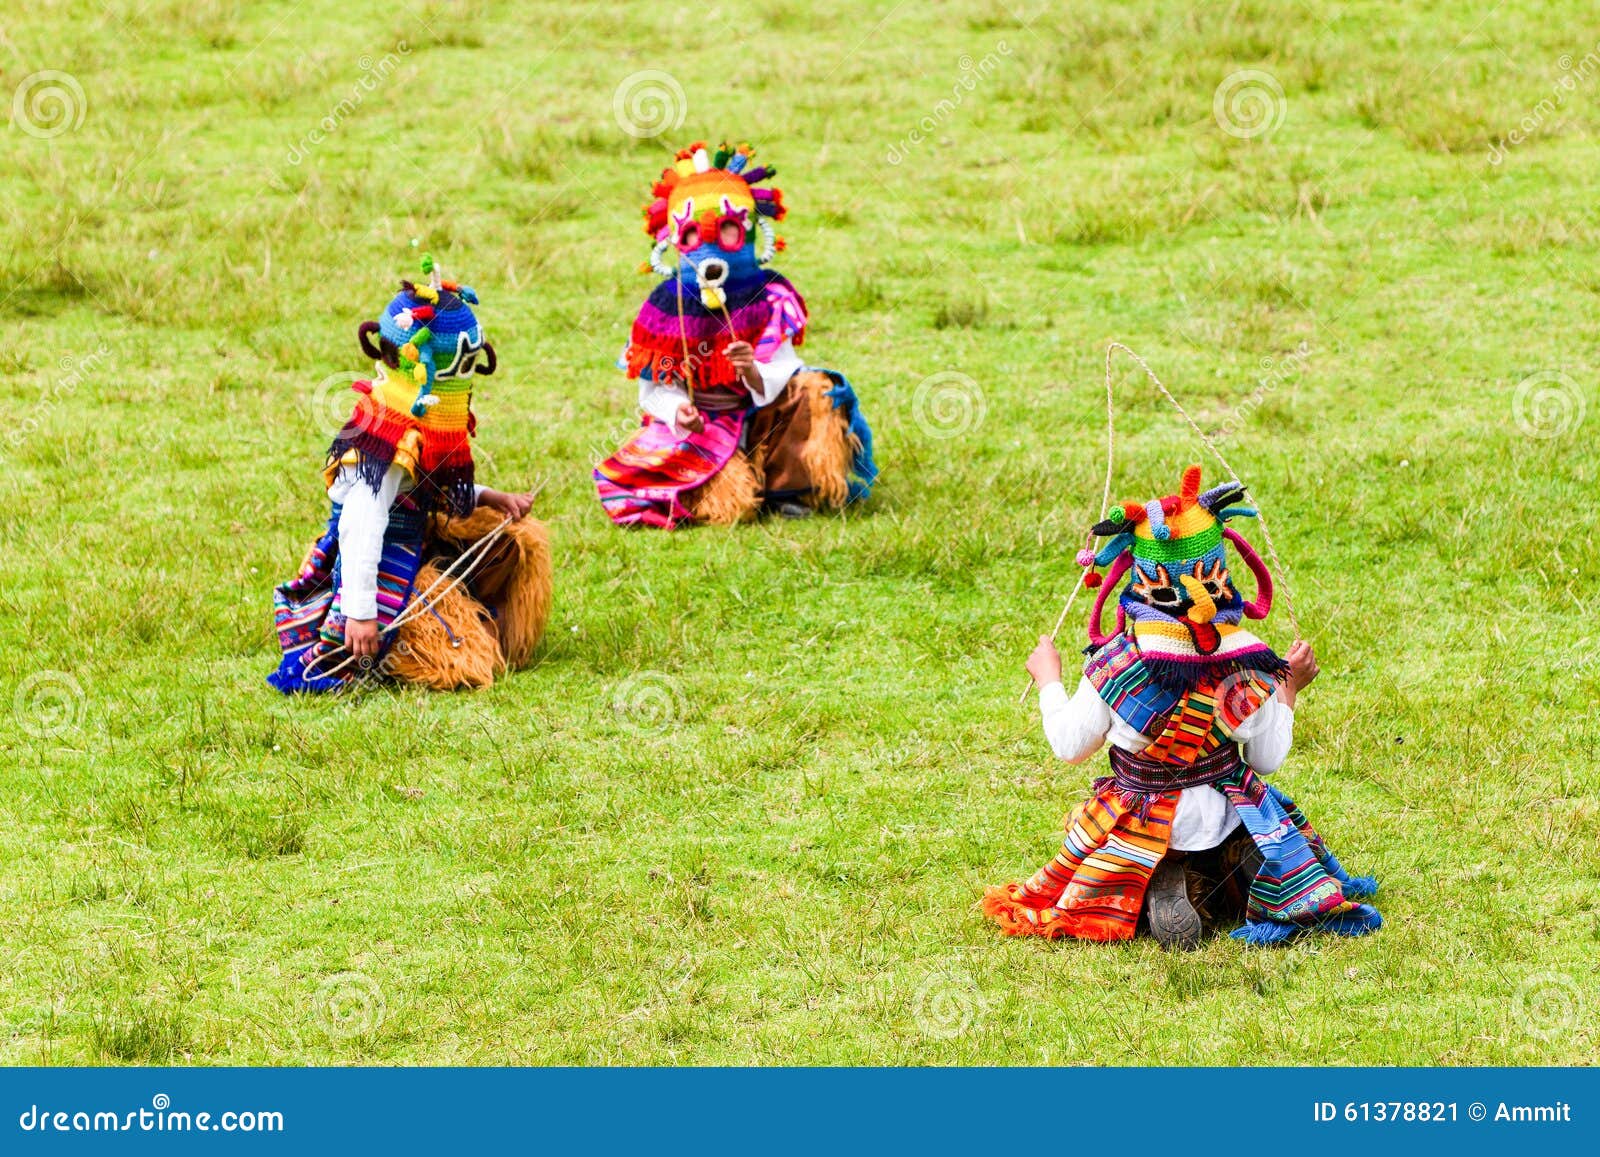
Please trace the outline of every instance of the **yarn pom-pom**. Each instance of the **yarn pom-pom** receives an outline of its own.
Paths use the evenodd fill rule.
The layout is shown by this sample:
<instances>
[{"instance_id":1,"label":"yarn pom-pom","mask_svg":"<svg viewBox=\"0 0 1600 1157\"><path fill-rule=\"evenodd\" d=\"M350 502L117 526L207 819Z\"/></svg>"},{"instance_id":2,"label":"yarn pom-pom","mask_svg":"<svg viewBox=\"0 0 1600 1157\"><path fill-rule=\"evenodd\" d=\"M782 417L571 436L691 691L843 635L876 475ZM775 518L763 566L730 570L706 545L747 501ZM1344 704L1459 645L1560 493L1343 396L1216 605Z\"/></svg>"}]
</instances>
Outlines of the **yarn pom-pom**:
<instances>
[{"instance_id":1,"label":"yarn pom-pom","mask_svg":"<svg viewBox=\"0 0 1600 1157\"><path fill-rule=\"evenodd\" d=\"M1075 557L1076 564L1084 568L1088 568L1094 565L1095 552L1087 547L1078 551Z\"/></svg>"},{"instance_id":2,"label":"yarn pom-pom","mask_svg":"<svg viewBox=\"0 0 1600 1157\"><path fill-rule=\"evenodd\" d=\"M1103 577L1098 571L1090 571L1084 574L1082 581L1084 587L1091 590L1099 587L1103 581Z\"/></svg>"},{"instance_id":3,"label":"yarn pom-pom","mask_svg":"<svg viewBox=\"0 0 1600 1157\"><path fill-rule=\"evenodd\" d=\"M1147 514L1143 505L1135 502L1128 502L1123 505L1122 509L1125 517L1128 521L1135 522L1141 521Z\"/></svg>"}]
</instances>

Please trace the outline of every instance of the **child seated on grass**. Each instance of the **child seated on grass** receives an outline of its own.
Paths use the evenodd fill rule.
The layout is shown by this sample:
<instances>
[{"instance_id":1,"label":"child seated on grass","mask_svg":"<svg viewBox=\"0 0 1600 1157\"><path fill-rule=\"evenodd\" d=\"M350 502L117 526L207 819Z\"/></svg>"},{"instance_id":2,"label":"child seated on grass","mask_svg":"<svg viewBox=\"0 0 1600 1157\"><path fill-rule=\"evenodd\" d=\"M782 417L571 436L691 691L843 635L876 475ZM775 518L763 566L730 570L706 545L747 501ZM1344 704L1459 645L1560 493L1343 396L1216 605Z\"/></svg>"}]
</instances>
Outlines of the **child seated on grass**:
<instances>
[{"instance_id":1,"label":"child seated on grass","mask_svg":"<svg viewBox=\"0 0 1600 1157\"><path fill-rule=\"evenodd\" d=\"M638 380L643 426L593 472L602 506L616 525L672 528L684 522L730 524L755 519L763 507L795 519L865 498L875 477L870 434L849 381L835 371L806 367L797 353L809 322L804 301L785 277L764 267L782 246L772 224L786 216L780 189L755 187L776 172L770 167L749 167L753 149L723 145L711 153L702 141L682 151L654 187L655 200L645 207L646 231L655 241L649 267L663 278L639 310L624 357L627 375Z\"/></svg>"},{"instance_id":2,"label":"child seated on grass","mask_svg":"<svg viewBox=\"0 0 1600 1157\"><path fill-rule=\"evenodd\" d=\"M496 371L497 358L471 308L479 302L471 288L441 279L424 256L425 282L404 281L380 320L359 326L359 347L375 364L374 380L355 382L355 410L329 449L322 477L333 508L325 531L311 547L296 578L276 588L273 605L283 659L268 681L284 693L338 690L372 673L442 689L486 686L499 672L524 665L544 629L550 604L551 574L547 534L543 525L527 516L534 497L476 486L470 441L476 425L471 409L473 379Z\"/></svg>"},{"instance_id":3,"label":"child seated on grass","mask_svg":"<svg viewBox=\"0 0 1600 1157\"><path fill-rule=\"evenodd\" d=\"M1067 817L1065 843L1055 859L1026 881L987 889L983 910L1007 934L1125 941L1145 927L1164 948L1194 948L1206 927L1245 920L1231 935L1256 943L1278 942L1310 929L1359 936L1382 923L1377 909L1361 901L1377 890L1374 879L1350 877L1288 796L1263 780L1283 763L1291 745L1297 696L1319 673L1311 647L1298 641L1282 659L1240 623L1265 618L1272 602L1272 580L1263 562L1226 520L1255 515L1235 482L1201 493L1199 466L1185 470L1179 494L1116 509L1093 532L1111 540L1097 552L1078 556L1083 566L1112 566L1104 581L1090 569L1085 585L1101 587L1089 621L1089 657L1073 695L1062 686L1062 663L1051 640L1043 637L1026 665L1039 688L1045 734L1057 756L1075 764L1086 760L1110 739L1110 775L1094 781L1093 794ZM1224 543L1232 541L1256 577L1256 599L1246 604L1230 577ZM1102 635L1101 619L1108 592L1126 574L1114 632Z\"/></svg>"}]
</instances>

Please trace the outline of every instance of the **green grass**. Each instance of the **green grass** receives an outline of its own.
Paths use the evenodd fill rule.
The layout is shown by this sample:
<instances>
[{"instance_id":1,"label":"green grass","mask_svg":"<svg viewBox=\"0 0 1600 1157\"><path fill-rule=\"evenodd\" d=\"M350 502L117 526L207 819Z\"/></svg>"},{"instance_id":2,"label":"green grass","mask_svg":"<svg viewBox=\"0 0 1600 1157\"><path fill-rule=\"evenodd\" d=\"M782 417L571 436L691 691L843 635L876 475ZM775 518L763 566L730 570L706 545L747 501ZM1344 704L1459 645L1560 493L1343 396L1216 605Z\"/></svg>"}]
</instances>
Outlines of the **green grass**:
<instances>
[{"instance_id":1,"label":"green grass","mask_svg":"<svg viewBox=\"0 0 1600 1157\"><path fill-rule=\"evenodd\" d=\"M1597 293L1600 75L1581 82L1496 164L1489 153L1594 47L1593 27L1526 0L1452 5L1071 3L762 3L695 10L618 4L47 2L13 10L0 37L0 99L46 68L71 74L88 102L80 125L52 137L0 132L0 405L0 671L0 1059L15 1063L1561 1063L1593 1060L1600 932L1594 649ZM1115 337L1139 349L1224 444L1268 513L1325 674L1301 702L1296 751L1280 774L1350 867L1383 877L1381 934L1258 952L1221 940L1196 953L1004 941L975 912L981 889L1042 864L1093 770L1056 764L1018 694L1023 656L1056 615L1101 487L1103 347ZM324 513L316 475L332 419L317 384L362 369L353 334L414 263L413 237L479 288L503 369L479 395L481 477L505 487L549 475L539 506L556 544L557 605L536 666L479 695L379 692L351 700L286 701L270 693L269 587L289 574ZM618 533L601 517L587 474L631 419L631 390L611 366L646 284L637 209L670 146L720 135L751 138L783 170L790 273L814 307L811 357L851 374L878 435L885 482L870 506L841 518L672 535ZM1122 373L1117 499L1166 492L1199 449L1147 386ZM619 129L612 95L631 73L664 67L686 94L682 128L652 140ZM1240 69L1267 72L1284 92L1278 126L1250 139L1220 130L1213 95ZM362 76L387 76L341 113ZM334 129L290 160L325 116Z\"/></svg>"}]
</instances>

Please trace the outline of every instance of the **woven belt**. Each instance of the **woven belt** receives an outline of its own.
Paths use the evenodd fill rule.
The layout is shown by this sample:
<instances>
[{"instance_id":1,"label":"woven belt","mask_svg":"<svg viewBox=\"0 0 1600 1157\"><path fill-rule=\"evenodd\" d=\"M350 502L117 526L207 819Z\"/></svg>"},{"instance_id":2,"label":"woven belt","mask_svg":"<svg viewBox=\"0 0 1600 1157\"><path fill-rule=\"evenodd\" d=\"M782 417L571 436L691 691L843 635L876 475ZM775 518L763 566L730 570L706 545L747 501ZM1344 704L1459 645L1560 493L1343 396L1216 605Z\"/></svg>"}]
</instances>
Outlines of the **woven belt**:
<instances>
[{"instance_id":1,"label":"woven belt","mask_svg":"<svg viewBox=\"0 0 1600 1157\"><path fill-rule=\"evenodd\" d=\"M1124 751L1114 746L1109 749L1110 761L1117 787L1127 793L1146 795L1208 785L1223 779L1240 768L1243 762L1237 744L1229 742L1191 764L1166 763Z\"/></svg>"},{"instance_id":2,"label":"woven belt","mask_svg":"<svg viewBox=\"0 0 1600 1157\"><path fill-rule=\"evenodd\" d=\"M703 412L715 414L747 411L751 404L750 395L723 387L708 387L694 391L694 405Z\"/></svg>"}]
</instances>

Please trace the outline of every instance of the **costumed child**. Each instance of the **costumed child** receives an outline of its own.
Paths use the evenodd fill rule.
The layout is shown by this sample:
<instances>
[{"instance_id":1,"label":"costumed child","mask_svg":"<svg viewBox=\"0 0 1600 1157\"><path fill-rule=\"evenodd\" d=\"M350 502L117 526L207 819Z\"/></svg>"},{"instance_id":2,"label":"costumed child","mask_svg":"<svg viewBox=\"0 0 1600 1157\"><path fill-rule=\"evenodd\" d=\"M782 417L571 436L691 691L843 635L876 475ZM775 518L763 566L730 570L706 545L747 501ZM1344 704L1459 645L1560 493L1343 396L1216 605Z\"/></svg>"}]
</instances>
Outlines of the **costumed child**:
<instances>
[{"instance_id":1,"label":"costumed child","mask_svg":"<svg viewBox=\"0 0 1600 1157\"><path fill-rule=\"evenodd\" d=\"M357 342L376 367L372 381L356 381L354 411L329 448L322 478L332 506L326 530L311 547L297 577L275 588L274 613L283 659L268 681L284 693L337 691L373 674L442 689L488 686L498 673L525 666L547 623L552 583L547 531L529 512L534 495L508 493L476 485L470 440L477 426L471 407L473 381L496 371L497 357L473 311L479 300L472 288L442 279L426 255L422 282L405 281L378 321L361 323Z\"/></svg>"},{"instance_id":2,"label":"costumed child","mask_svg":"<svg viewBox=\"0 0 1600 1157\"><path fill-rule=\"evenodd\" d=\"M1291 799L1264 779L1279 768L1291 747L1296 697L1319 672L1310 646L1298 641L1282 659L1241 623L1265 618L1272 604L1273 580L1262 560L1227 520L1257 515L1233 481L1202 492L1199 466L1184 471L1178 494L1113 509L1092 534L1110 539L1098 550L1079 553L1086 587L1101 587L1089 618L1087 662L1072 694L1063 687L1061 659L1046 636L1027 662L1039 690L1045 734L1056 756L1076 764L1088 759L1109 739L1110 771L1067 819L1065 843L1055 859L1026 881L988 889L982 907L1006 934L1110 941L1130 939L1143 924L1164 948L1194 948L1206 927L1245 919L1231 935L1255 943L1274 943L1310 930L1357 936L1380 927L1379 912L1363 901L1377 889L1375 880L1349 876ZM1224 543L1232 543L1256 578L1256 598L1247 603L1232 581ZM1126 576L1112 633L1101 634L1106 596ZM1110 565L1104 580L1094 567Z\"/></svg>"},{"instance_id":3,"label":"costumed child","mask_svg":"<svg viewBox=\"0 0 1600 1157\"><path fill-rule=\"evenodd\" d=\"M805 367L797 351L806 337L807 315L804 300L785 277L765 267L783 246L772 224L786 216L780 189L756 187L776 174L773 167L752 167L750 145L709 149L702 141L682 150L653 187L654 199L645 207L646 231L655 242L648 267L662 277L635 319L622 363L629 378L638 380L643 426L593 472L602 505L615 524L672 528L686 521L728 525L754 519L764 507L793 518L866 498L876 475L869 430L850 384L840 372Z\"/></svg>"}]
</instances>

